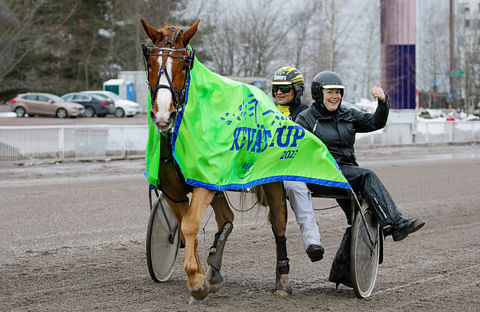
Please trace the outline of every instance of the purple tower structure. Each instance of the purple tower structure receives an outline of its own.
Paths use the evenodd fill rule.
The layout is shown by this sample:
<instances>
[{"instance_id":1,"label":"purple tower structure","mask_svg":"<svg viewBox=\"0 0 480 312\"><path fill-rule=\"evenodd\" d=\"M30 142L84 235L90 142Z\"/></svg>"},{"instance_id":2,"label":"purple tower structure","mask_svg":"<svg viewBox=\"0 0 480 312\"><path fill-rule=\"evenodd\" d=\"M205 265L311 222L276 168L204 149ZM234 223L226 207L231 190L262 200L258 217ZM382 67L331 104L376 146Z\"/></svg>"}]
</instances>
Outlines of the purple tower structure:
<instances>
[{"instance_id":1,"label":"purple tower structure","mask_svg":"<svg viewBox=\"0 0 480 312\"><path fill-rule=\"evenodd\" d=\"M390 107L394 109L415 109L415 53L416 31L416 0L381 0L381 80L382 86L386 91L390 98Z\"/></svg>"}]
</instances>

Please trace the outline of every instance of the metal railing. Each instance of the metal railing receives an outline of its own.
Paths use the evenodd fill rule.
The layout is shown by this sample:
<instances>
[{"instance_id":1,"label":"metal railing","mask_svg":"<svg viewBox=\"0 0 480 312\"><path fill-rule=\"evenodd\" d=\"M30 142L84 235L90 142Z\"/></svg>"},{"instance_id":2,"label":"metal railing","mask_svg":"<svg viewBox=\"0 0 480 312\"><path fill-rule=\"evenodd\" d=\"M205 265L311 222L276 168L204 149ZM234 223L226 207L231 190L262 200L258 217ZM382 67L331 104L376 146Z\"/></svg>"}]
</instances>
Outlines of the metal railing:
<instances>
[{"instance_id":1,"label":"metal railing","mask_svg":"<svg viewBox=\"0 0 480 312\"><path fill-rule=\"evenodd\" d=\"M143 157L147 140L147 125L127 125L123 126L107 125L99 125L97 126L22 126L0 127L0 161L18 161L41 160L93 159Z\"/></svg>"},{"instance_id":2,"label":"metal railing","mask_svg":"<svg viewBox=\"0 0 480 312\"><path fill-rule=\"evenodd\" d=\"M369 133L361 133L357 134L356 141L356 146L367 145L375 145L379 146L386 145L392 146L393 145L430 144L472 143L476 143L480 142L480 122L476 121L456 121L452 122L440 121L423 121L421 122L399 122L387 123L386 127L377 131Z\"/></svg>"}]
</instances>

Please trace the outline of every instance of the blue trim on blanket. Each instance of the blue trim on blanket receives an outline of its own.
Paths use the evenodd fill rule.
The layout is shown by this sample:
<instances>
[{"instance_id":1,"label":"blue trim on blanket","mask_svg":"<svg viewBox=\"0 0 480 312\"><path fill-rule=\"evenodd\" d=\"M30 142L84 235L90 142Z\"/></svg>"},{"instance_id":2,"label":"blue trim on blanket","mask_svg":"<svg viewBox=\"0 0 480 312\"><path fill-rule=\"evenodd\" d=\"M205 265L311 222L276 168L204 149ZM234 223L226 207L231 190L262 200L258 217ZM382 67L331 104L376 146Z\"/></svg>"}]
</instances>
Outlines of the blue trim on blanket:
<instances>
[{"instance_id":1,"label":"blue trim on blanket","mask_svg":"<svg viewBox=\"0 0 480 312\"><path fill-rule=\"evenodd\" d=\"M191 77L190 70L188 73L186 89L185 96L185 102L184 107L178 114L176 119L173 133L172 138L172 153L175 160L178 163L175 151L175 147L176 141L178 134L179 129L183 116L186 107L188 103L189 88L190 86Z\"/></svg>"},{"instance_id":2,"label":"blue trim on blanket","mask_svg":"<svg viewBox=\"0 0 480 312\"><path fill-rule=\"evenodd\" d=\"M149 182L149 190L152 190L157 188L158 187L153 184L150 184ZM143 174L145 179L146 179L146 180L148 184L147 172L143 172L145 173Z\"/></svg>"},{"instance_id":3,"label":"blue trim on blanket","mask_svg":"<svg viewBox=\"0 0 480 312\"><path fill-rule=\"evenodd\" d=\"M341 188L346 189L351 189L350 183L342 182L337 182L328 180L286 175L278 175L280 176L275 176L263 178L252 181L248 183L240 184L216 185L203 182L191 179L187 179L186 183L196 187L200 187L216 191L221 191L241 189L251 188L251 187L268 183L273 182L294 181L298 181L308 183L317 184L325 186Z\"/></svg>"}]
</instances>

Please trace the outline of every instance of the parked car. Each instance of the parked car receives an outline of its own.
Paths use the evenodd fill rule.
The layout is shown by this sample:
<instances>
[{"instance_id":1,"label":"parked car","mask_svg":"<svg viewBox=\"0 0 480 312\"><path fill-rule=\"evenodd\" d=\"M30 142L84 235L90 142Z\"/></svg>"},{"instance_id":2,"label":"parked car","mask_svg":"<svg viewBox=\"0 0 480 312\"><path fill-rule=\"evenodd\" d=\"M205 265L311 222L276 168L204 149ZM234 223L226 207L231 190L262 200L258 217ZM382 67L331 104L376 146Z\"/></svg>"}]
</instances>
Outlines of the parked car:
<instances>
[{"instance_id":1,"label":"parked car","mask_svg":"<svg viewBox=\"0 0 480 312\"><path fill-rule=\"evenodd\" d=\"M9 104L10 110L16 113L17 117L24 117L27 113L29 116L38 115L49 115L61 118L83 116L85 110L83 106L79 104L66 101L56 95L47 93L23 93L6 102Z\"/></svg>"},{"instance_id":2,"label":"parked car","mask_svg":"<svg viewBox=\"0 0 480 312\"><path fill-rule=\"evenodd\" d=\"M105 99L106 98L93 94L89 94L77 92L72 92L74 93L69 93L62 96L65 101L79 103L85 107L85 111L84 116L90 118L96 116L100 117L104 117L108 114L113 114L115 109L114 101Z\"/></svg>"},{"instance_id":3,"label":"parked car","mask_svg":"<svg viewBox=\"0 0 480 312\"><path fill-rule=\"evenodd\" d=\"M134 116L139 113L140 105L132 101L121 98L120 96L110 91L103 91L97 90L99 91L83 91L82 93L94 94L97 95L102 96L106 99L113 100L115 104L115 108L114 113L116 117L123 117L125 116L130 117Z\"/></svg>"}]
</instances>

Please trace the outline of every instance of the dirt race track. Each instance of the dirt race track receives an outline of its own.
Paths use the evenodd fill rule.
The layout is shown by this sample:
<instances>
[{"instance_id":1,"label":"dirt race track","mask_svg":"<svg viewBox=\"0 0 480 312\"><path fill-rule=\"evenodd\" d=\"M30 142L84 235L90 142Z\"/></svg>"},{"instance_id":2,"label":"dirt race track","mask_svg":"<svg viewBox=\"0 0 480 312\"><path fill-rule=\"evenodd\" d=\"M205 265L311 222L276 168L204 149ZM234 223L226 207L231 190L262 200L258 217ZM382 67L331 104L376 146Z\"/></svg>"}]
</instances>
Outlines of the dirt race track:
<instances>
[{"instance_id":1,"label":"dirt race track","mask_svg":"<svg viewBox=\"0 0 480 312\"><path fill-rule=\"evenodd\" d=\"M234 229L226 246L223 267L225 287L209 297L207 306L190 306L183 267L184 251L180 250L174 272L169 281L159 284L152 281L148 274L145 252L145 241L148 216L147 185L143 178L143 160L32 165L20 167L0 162L0 311L310 311L479 311L480 297L480 145L463 145L457 146L384 148L358 151L360 165L374 169L387 186L405 216L422 216L428 222L424 229L395 244L389 237L386 241L384 251L385 261L380 267L374 294L367 300L356 299L353 290L341 286L338 290L327 279L330 266L346 224L340 208L316 211L327 255L322 261L312 264L303 250L298 227L290 209L287 236L291 269L290 280L294 289L293 296L285 298L273 295L275 256L274 240L263 209L236 215ZM215 230L213 218L207 222L210 210L206 211L199 237L199 252L204 264ZM315 199L316 208L332 206L335 201Z\"/></svg>"}]
</instances>

